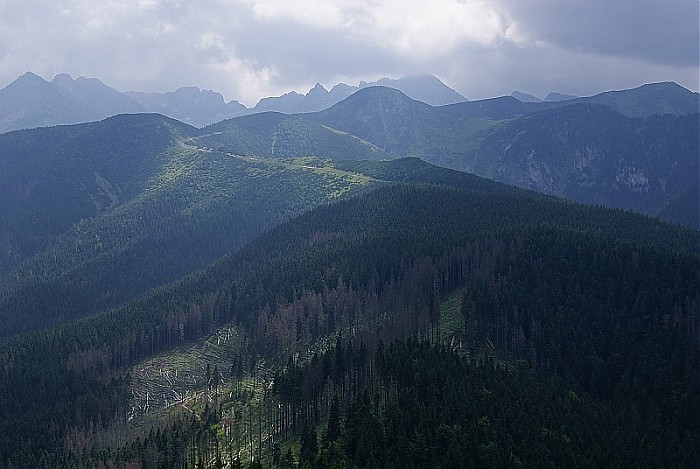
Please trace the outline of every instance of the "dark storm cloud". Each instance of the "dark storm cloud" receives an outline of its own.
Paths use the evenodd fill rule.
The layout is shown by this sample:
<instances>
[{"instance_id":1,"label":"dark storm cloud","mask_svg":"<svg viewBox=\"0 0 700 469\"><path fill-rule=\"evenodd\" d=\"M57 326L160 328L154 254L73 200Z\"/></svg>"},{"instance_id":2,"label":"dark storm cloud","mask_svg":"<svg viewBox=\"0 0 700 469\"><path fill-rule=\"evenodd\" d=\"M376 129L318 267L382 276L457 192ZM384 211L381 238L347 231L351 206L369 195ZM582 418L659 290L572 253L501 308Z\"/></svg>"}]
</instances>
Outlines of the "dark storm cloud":
<instances>
[{"instance_id":1,"label":"dark storm cloud","mask_svg":"<svg viewBox=\"0 0 700 469\"><path fill-rule=\"evenodd\" d=\"M698 12L699 2L695 0L622 0L602 1L580 0L507 0L503 3L519 32L536 41L545 41L563 48L609 56L624 56L633 57L656 63L680 66L698 66Z\"/></svg>"}]
</instances>

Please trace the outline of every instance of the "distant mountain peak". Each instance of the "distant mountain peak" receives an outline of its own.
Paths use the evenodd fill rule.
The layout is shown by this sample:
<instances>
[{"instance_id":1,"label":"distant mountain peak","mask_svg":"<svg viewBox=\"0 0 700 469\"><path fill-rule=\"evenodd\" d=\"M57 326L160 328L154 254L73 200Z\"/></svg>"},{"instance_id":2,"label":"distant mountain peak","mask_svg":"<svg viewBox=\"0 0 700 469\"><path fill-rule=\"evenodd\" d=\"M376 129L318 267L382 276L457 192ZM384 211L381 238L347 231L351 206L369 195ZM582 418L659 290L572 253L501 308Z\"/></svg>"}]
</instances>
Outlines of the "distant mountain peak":
<instances>
[{"instance_id":1,"label":"distant mountain peak","mask_svg":"<svg viewBox=\"0 0 700 469\"><path fill-rule=\"evenodd\" d=\"M310 93L314 91L321 91L328 92L321 84L317 82L314 86L309 92ZM307 94L308 96L308 93Z\"/></svg>"},{"instance_id":2,"label":"distant mountain peak","mask_svg":"<svg viewBox=\"0 0 700 469\"><path fill-rule=\"evenodd\" d=\"M56 75L55 75L53 79L52 78L52 83L59 83L72 82L73 80L72 76L70 74L66 73L60 73Z\"/></svg>"},{"instance_id":3,"label":"distant mountain peak","mask_svg":"<svg viewBox=\"0 0 700 469\"><path fill-rule=\"evenodd\" d=\"M673 81L665 81L661 82L656 82L644 84L639 87L640 89L649 88L655 88L660 89L665 88L670 89L683 90L688 91L684 87Z\"/></svg>"},{"instance_id":4,"label":"distant mountain peak","mask_svg":"<svg viewBox=\"0 0 700 469\"><path fill-rule=\"evenodd\" d=\"M115 99L124 101L124 97L121 93L105 84L97 78L91 77L80 76L74 79L69 73L60 73L53 78L50 83L64 91L82 95L81 99L84 101L89 101L106 97L107 96L113 100ZM95 105L99 107L102 106L96 102L92 103L86 102L87 106ZM97 92L99 96L91 95ZM131 106L136 103L130 102Z\"/></svg>"},{"instance_id":5,"label":"distant mountain peak","mask_svg":"<svg viewBox=\"0 0 700 469\"><path fill-rule=\"evenodd\" d=\"M511 93L511 96L517 99L522 102L542 102L542 99L539 98L531 94L526 93L519 91L516 90Z\"/></svg>"},{"instance_id":6,"label":"distant mountain peak","mask_svg":"<svg viewBox=\"0 0 700 469\"><path fill-rule=\"evenodd\" d=\"M211 90L203 90L195 86L179 87L176 91L161 93L145 93L131 92L125 93L137 101L150 112L156 112L197 127L201 127L244 114L248 109L237 101L226 102L223 96L218 92Z\"/></svg>"},{"instance_id":7,"label":"distant mountain peak","mask_svg":"<svg viewBox=\"0 0 700 469\"><path fill-rule=\"evenodd\" d=\"M191 95L199 94L202 90L199 88L195 86L184 86L176 89L175 93L188 94L193 94Z\"/></svg>"},{"instance_id":8,"label":"distant mountain peak","mask_svg":"<svg viewBox=\"0 0 700 469\"><path fill-rule=\"evenodd\" d=\"M330 92L333 92L337 90L343 90L354 89L354 87L352 87L349 85L345 83L338 83L331 88Z\"/></svg>"},{"instance_id":9,"label":"distant mountain peak","mask_svg":"<svg viewBox=\"0 0 700 469\"><path fill-rule=\"evenodd\" d=\"M674 82L662 82L645 84L635 88L616 91L608 91L586 98L580 98L587 102L606 105L623 114L630 117L642 117L657 114L674 114L679 115L696 113L700 110L698 94L687 89Z\"/></svg>"},{"instance_id":10,"label":"distant mountain peak","mask_svg":"<svg viewBox=\"0 0 700 469\"><path fill-rule=\"evenodd\" d=\"M408 103L408 102L415 103L420 106L427 107L431 107L427 103L411 98L402 91L398 89L382 85L371 85L360 89L342 101L332 107L337 107L343 105L344 103L348 103L364 101L371 102L385 102L390 101L395 104Z\"/></svg>"},{"instance_id":11,"label":"distant mountain peak","mask_svg":"<svg viewBox=\"0 0 700 469\"><path fill-rule=\"evenodd\" d=\"M50 83L40 76L32 72L26 72L11 83L5 88L7 88L25 85L49 85Z\"/></svg>"},{"instance_id":12,"label":"distant mountain peak","mask_svg":"<svg viewBox=\"0 0 700 469\"><path fill-rule=\"evenodd\" d=\"M27 71L18 78L19 79L23 80L28 79L37 79L42 81L46 81L41 77L33 72L29 71Z\"/></svg>"},{"instance_id":13,"label":"distant mountain peak","mask_svg":"<svg viewBox=\"0 0 700 469\"><path fill-rule=\"evenodd\" d=\"M685 96L692 94L697 95L699 94L696 92L692 92L677 83L673 81L665 81L661 82L656 82L644 84L636 88L628 90L622 90L624 91L658 93L672 93Z\"/></svg>"},{"instance_id":14,"label":"distant mountain peak","mask_svg":"<svg viewBox=\"0 0 700 469\"><path fill-rule=\"evenodd\" d=\"M276 97L262 98L254 108L254 112L275 111L289 114L296 113L317 112L331 107L359 90L370 87L379 86L399 90L404 94L414 100L429 104L433 106L438 106L467 101L467 99L456 91L450 88L434 75L428 74L418 74L395 79L391 78L382 78L374 82L360 81L359 86L352 86L342 83L335 85L329 91L318 82L305 95L292 92Z\"/></svg>"},{"instance_id":15,"label":"distant mountain peak","mask_svg":"<svg viewBox=\"0 0 700 469\"><path fill-rule=\"evenodd\" d=\"M453 89L444 84L440 79L431 74L417 74L403 77L398 79L382 78L373 83L361 82L360 88L377 85L390 87L401 91L410 98L435 106L439 106L468 101L465 97Z\"/></svg>"}]
</instances>

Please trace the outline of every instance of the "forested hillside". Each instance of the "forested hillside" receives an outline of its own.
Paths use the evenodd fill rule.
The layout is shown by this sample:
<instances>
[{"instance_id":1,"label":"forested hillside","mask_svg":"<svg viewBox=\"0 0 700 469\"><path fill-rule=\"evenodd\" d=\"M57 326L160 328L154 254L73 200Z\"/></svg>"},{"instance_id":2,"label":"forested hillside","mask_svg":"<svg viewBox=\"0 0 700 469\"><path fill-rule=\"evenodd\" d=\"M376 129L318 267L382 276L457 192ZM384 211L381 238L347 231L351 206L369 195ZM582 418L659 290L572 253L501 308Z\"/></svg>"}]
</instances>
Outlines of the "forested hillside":
<instances>
[{"instance_id":1,"label":"forested hillside","mask_svg":"<svg viewBox=\"0 0 700 469\"><path fill-rule=\"evenodd\" d=\"M3 203L0 207L0 215L5 222L0 229L0 238L3 244L0 254L0 273L4 273L19 261L39 252L51 237L61 233L81 220L90 218L131 200L141 194L169 162L168 152L183 134L193 129L176 121L152 115L120 116L98 123L11 132L0 136L0 187Z\"/></svg>"},{"instance_id":2,"label":"forested hillside","mask_svg":"<svg viewBox=\"0 0 700 469\"><path fill-rule=\"evenodd\" d=\"M67 187L77 199L57 200L51 211L44 206L40 216L53 216L65 226L92 215L92 205L102 210L113 205L124 178L90 162L92 156L118 164L132 174L152 175L155 167L135 168L129 158L131 154L153 165L154 151L165 155L162 146L188 136L197 145L236 154L289 158L314 155L340 160L378 160L417 156L428 162L582 202L633 210L696 228L700 226L698 198L687 195L698 193L698 95L672 83L660 83L561 102L524 103L510 96L436 107L411 99L397 90L379 86L364 88L323 112L289 115L268 112L231 119L210 126L203 132L169 119L170 134L157 129L159 118L143 116L154 128L150 139L146 124L136 116L125 116L90 125L22 132L0 138L1 156L9 157L6 188L12 208L18 197L35 197L37 192L65 195L65 187L58 191L38 178L45 174L66 175ZM46 237L17 240L16 233L1 231L0 271L17 262ZM72 152L81 155L72 159L85 162L81 176L76 180L71 170L37 164L38 159ZM31 154L27 161L38 171L15 175L17 153ZM127 134L132 126L136 139ZM79 191L75 182L86 186ZM91 201L82 201L88 193Z\"/></svg>"},{"instance_id":3,"label":"forested hillside","mask_svg":"<svg viewBox=\"0 0 700 469\"><path fill-rule=\"evenodd\" d=\"M158 115L124 115L88 124L11 132L0 135L0 431L0 468L436 467L698 467L700 459L700 232L619 209L641 211L697 227L698 115L675 112L689 102L683 91L666 85L661 101L648 89L599 97L599 102L522 103L510 97L434 108L382 87L364 89L325 112L304 115L260 114L231 119L200 130ZM519 188L425 162L468 169L535 190ZM548 194L558 194L614 209L583 205Z\"/></svg>"},{"instance_id":4,"label":"forested hillside","mask_svg":"<svg viewBox=\"0 0 700 469\"><path fill-rule=\"evenodd\" d=\"M324 160L312 158L279 159L208 150L193 144L200 131L173 120L154 115L119 116L97 123L14 132L0 136L0 188L4 202L0 208L0 215L5 222L0 228L0 340L22 332L47 327L124 303L140 294L203 267L271 227L318 204L344 197L383 183L365 175L336 169ZM320 154L330 153L329 145L318 147ZM357 146L376 152L372 147L358 142Z\"/></svg>"},{"instance_id":5,"label":"forested hillside","mask_svg":"<svg viewBox=\"0 0 700 469\"><path fill-rule=\"evenodd\" d=\"M46 332L12 339L2 345L1 459L10 467L93 467L128 464L138 467L226 467L241 460L282 467L291 461L325 468L344 461L347 466L446 467L463 460L465 466L692 466L700 460L699 314L697 234L632 214L582 206L499 185L467 175L438 170L433 185L397 185L315 209L272 230L203 271L117 309ZM413 159L389 163L350 163L372 167L370 173L429 182L431 169ZM155 380L164 383L158 394L173 391L182 399L156 409Z\"/></svg>"}]
</instances>

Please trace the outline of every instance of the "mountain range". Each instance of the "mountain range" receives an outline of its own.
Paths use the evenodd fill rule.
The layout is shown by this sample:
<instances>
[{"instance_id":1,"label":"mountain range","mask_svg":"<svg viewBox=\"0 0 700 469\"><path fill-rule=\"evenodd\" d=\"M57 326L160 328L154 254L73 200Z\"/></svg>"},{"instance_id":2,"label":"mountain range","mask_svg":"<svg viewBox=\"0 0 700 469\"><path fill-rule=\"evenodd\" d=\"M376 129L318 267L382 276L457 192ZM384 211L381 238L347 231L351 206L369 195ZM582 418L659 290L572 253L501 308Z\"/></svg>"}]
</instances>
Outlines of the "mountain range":
<instances>
[{"instance_id":1,"label":"mountain range","mask_svg":"<svg viewBox=\"0 0 700 469\"><path fill-rule=\"evenodd\" d=\"M201 144L239 154L298 157L310 154L327 156L337 159L376 159L418 157L433 164L468 172L537 191L591 204L597 204L637 211L698 228L698 132L697 95L673 83L659 83L634 89L563 101L532 103L506 97L434 107L411 99L397 90L381 87L362 89L334 106L320 112L291 115L264 113L231 119L211 126L198 139ZM356 147L339 145L341 135Z\"/></svg>"},{"instance_id":2,"label":"mountain range","mask_svg":"<svg viewBox=\"0 0 700 469\"><path fill-rule=\"evenodd\" d=\"M329 91L318 83L306 94L291 92L281 96L261 99L255 107L249 109L235 100L227 102L219 92L191 87L184 87L172 92L161 93L119 92L96 79L81 77L74 79L67 74L59 74L49 82L29 71L0 91L0 133L20 129L97 121L117 114L130 113L158 113L197 127L201 127L229 118L247 114L269 111L292 113L319 111L337 103L361 88L378 85L387 86L401 90L409 96L433 105L442 105L467 100L432 75L411 76L395 80L386 78L373 82L361 82L358 87L339 83Z\"/></svg>"},{"instance_id":3,"label":"mountain range","mask_svg":"<svg viewBox=\"0 0 700 469\"><path fill-rule=\"evenodd\" d=\"M26 73L0 91L0 133L12 130L101 120L111 115L125 113L142 112L143 108L131 99L108 87L96 79L79 78L75 80L66 75L57 75L51 83L32 73Z\"/></svg>"},{"instance_id":4,"label":"mountain range","mask_svg":"<svg viewBox=\"0 0 700 469\"><path fill-rule=\"evenodd\" d=\"M256 108L305 109L302 113L256 112L211 124L195 138L199 144L241 155L284 157L319 156L342 160L377 160L416 156L433 164L468 172L529 189L578 201L637 211L694 227L700 226L698 211L698 95L669 82L644 85L635 89L606 92L589 97L542 101L510 96L435 106L411 98L397 89L363 83L359 90L339 84L329 92L318 84L306 95L290 95L261 101ZM226 103L219 94L190 87L166 94L119 93L96 80L59 75L50 83L29 73L0 92L0 109L17 117L14 122L27 122L33 109L43 110L45 118L91 119L117 112L135 112L147 106L164 114L168 109L183 122L200 111L199 119L223 118L229 113L247 112L240 103ZM436 91L447 89L434 76L383 82L419 88ZM310 112L345 97L324 110ZM24 108L25 114L10 110Z\"/></svg>"},{"instance_id":5,"label":"mountain range","mask_svg":"<svg viewBox=\"0 0 700 469\"><path fill-rule=\"evenodd\" d=\"M220 93L195 87L185 87L167 93L120 92L106 85L98 79L81 77L74 79L68 74L57 74L50 82L28 71L0 91L0 133L20 129L89 122L124 113L158 113L197 127L202 127L235 117L269 111L291 114L318 112L333 106L361 89L374 86L383 86L399 90L409 97L435 107L466 102L466 98L431 75L408 76L398 79L383 78L372 82L361 82L356 87L341 83L328 90L318 83L304 95L293 91L277 97L262 98L254 107L249 108L234 100L226 102ZM542 100L532 95L516 91L511 95L524 103L572 103L577 101L604 104L629 116L643 116L655 113L693 113L697 111L697 101L688 100L669 83L665 91L669 96L662 98L658 87L645 98L644 86L637 89L641 96L633 96L630 90L605 92L591 97L582 98L551 92Z\"/></svg>"},{"instance_id":6,"label":"mountain range","mask_svg":"<svg viewBox=\"0 0 700 469\"><path fill-rule=\"evenodd\" d=\"M232 117L200 128L157 113L125 113L92 122L11 131L0 134L0 412L0 465L7 468L168 467L697 467L700 460L700 272L698 210L698 95L669 82L562 101L524 102L512 96L432 106L386 86L366 86L326 109L289 114L270 111ZM134 98L110 91L96 81L59 76L50 83L30 75L14 86L40 91L55 102L52 115L86 113L108 112L86 104L85 92L110 95L112 108L131 106ZM214 94L190 89L182 105L229 106ZM166 107L180 102L178 92L159 102ZM29 102L13 98L18 110Z\"/></svg>"},{"instance_id":7,"label":"mountain range","mask_svg":"<svg viewBox=\"0 0 700 469\"><path fill-rule=\"evenodd\" d=\"M510 95L523 102L543 102L541 101L549 102L566 101L578 98L577 96L569 95L556 92L550 92L543 100L533 95L516 90Z\"/></svg>"}]
</instances>

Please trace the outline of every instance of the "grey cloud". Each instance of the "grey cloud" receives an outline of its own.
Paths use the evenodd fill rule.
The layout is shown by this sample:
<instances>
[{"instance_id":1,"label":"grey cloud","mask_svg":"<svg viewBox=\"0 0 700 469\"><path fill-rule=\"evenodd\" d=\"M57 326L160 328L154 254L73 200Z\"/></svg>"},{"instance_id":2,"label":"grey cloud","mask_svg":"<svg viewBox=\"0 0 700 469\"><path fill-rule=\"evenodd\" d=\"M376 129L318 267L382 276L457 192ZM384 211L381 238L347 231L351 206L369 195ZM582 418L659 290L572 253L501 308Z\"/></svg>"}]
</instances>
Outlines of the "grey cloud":
<instances>
[{"instance_id":1,"label":"grey cloud","mask_svg":"<svg viewBox=\"0 0 700 469\"><path fill-rule=\"evenodd\" d=\"M637 87L645 83L671 80L697 92L698 80L698 67L677 67L664 64L655 64L633 57L620 57L580 54L574 51L554 47L548 48L524 48L511 44L503 43L497 50L483 51L464 49L455 54L449 67L435 73L468 98L477 99L509 94L516 89L542 97L552 91L583 96L593 95L604 91Z\"/></svg>"},{"instance_id":2,"label":"grey cloud","mask_svg":"<svg viewBox=\"0 0 700 469\"><path fill-rule=\"evenodd\" d=\"M0 88L30 69L48 79L59 72L96 77L119 90L169 91L182 86L193 85L222 92L228 100L236 99L253 106L261 97L281 94L292 89L305 92L316 82L331 86L341 80L353 84L386 76L395 78L414 73L433 73L470 99L506 94L516 89L540 95L552 91L583 95L655 81L672 80L697 91L698 69L698 0L497 0L491 3L501 17L511 20L511 35L494 41L472 41L468 37L434 55L399 51L390 44L397 22L386 30L369 31L371 20L362 18L362 2L351 13L362 26L362 32L346 25L335 29L316 24L303 24L284 18L267 19L256 16L249 2L214 0L186 1L162 0L140 8L134 3L115 3L92 0L40 2L10 0L0 3Z\"/></svg>"},{"instance_id":3,"label":"grey cloud","mask_svg":"<svg viewBox=\"0 0 700 469\"><path fill-rule=\"evenodd\" d=\"M279 80L291 78L297 81L320 80L336 75L375 73L384 73L400 67L402 59L374 45L339 35L332 30L317 30L300 25L288 25L282 30L274 25L266 24L253 26L245 34L246 45L238 49L239 55L247 60L252 60L277 66L281 74Z\"/></svg>"},{"instance_id":4,"label":"grey cloud","mask_svg":"<svg viewBox=\"0 0 700 469\"><path fill-rule=\"evenodd\" d=\"M532 41L544 41L560 47L604 55L636 57L650 62L681 66L698 65L698 15L699 2L695 0L615 0L611 1L589 0L502 0L503 4L512 17L516 27L521 29Z\"/></svg>"}]
</instances>

